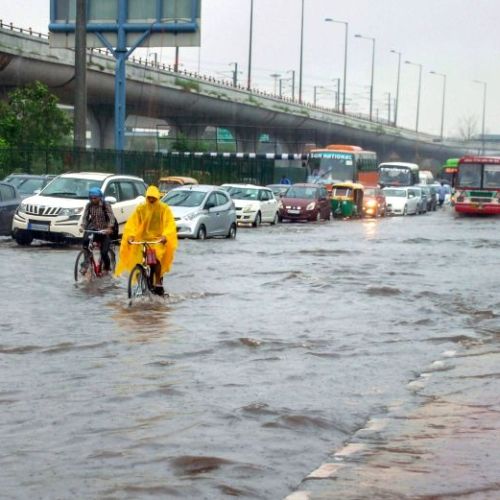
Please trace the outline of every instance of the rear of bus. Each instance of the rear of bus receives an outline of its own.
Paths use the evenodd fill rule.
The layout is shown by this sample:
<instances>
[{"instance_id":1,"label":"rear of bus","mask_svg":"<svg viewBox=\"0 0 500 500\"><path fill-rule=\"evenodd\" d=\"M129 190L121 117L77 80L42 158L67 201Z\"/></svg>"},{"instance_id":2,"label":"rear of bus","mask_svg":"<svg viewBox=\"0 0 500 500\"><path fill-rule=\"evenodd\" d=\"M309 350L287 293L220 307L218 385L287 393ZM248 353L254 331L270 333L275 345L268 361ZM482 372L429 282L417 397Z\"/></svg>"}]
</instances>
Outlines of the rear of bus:
<instances>
[{"instance_id":1,"label":"rear of bus","mask_svg":"<svg viewBox=\"0 0 500 500\"><path fill-rule=\"evenodd\" d=\"M500 157L472 156L468 156L460 159L458 163L458 170L456 182L455 205L455 211L459 213L482 214L500 214Z\"/></svg>"}]
</instances>

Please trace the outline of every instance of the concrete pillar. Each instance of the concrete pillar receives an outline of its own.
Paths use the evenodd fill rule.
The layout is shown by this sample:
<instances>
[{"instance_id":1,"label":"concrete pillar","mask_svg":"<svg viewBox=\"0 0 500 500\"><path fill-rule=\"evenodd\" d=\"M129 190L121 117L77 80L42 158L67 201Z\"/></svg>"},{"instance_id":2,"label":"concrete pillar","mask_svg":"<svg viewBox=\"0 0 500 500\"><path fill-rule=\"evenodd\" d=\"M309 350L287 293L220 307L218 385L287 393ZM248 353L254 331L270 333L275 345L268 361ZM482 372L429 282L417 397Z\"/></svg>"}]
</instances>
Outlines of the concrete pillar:
<instances>
[{"instance_id":1,"label":"concrete pillar","mask_svg":"<svg viewBox=\"0 0 500 500\"><path fill-rule=\"evenodd\" d=\"M90 143L92 148L105 149L114 149L115 145L114 130L115 130L114 117L114 110L113 106L101 105L103 106L90 106L87 111L88 121L91 133L91 139Z\"/></svg>"}]
</instances>

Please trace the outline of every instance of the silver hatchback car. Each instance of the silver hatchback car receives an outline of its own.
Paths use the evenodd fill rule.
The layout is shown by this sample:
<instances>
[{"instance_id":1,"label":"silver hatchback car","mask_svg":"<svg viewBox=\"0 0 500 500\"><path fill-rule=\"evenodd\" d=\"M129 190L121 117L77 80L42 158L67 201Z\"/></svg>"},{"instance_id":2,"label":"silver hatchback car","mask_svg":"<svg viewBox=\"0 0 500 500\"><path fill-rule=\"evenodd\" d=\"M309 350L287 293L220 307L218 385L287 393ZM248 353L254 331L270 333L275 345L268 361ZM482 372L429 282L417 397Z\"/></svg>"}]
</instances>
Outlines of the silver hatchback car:
<instances>
[{"instance_id":1,"label":"silver hatchback car","mask_svg":"<svg viewBox=\"0 0 500 500\"><path fill-rule=\"evenodd\" d=\"M163 202L167 203L173 212L179 237L202 239L219 236L234 239L237 231L236 214L234 203L226 191L217 186L207 185L190 185L176 188L170 191L162 198Z\"/></svg>"}]
</instances>

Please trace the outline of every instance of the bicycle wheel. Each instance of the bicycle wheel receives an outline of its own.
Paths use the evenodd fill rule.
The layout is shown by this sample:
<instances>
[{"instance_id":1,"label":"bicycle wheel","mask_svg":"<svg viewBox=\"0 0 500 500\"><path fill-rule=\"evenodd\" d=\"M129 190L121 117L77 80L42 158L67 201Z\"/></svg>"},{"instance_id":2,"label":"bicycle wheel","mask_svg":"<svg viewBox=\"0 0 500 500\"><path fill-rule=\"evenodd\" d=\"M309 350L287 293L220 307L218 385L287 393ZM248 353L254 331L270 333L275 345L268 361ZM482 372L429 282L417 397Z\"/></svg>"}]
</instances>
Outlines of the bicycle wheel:
<instances>
[{"instance_id":1,"label":"bicycle wheel","mask_svg":"<svg viewBox=\"0 0 500 500\"><path fill-rule=\"evenodd\" d=\"M145 296L149 293L149 289L147 281L147 277L144 268L138 263L133 269L129 275L128 288L128 298L133 299Z\"/></svg>"},{"instance_id":2,"label":"bicycle wheel","mask_svg":"<svg viewBox=\"0 0 500 500\"><path fill-rule=\"evenodd\" d=\"M114 274L116 265L116 256L114 250L110 248L108 252L108 254L110 261L110 273L113 274Z\"/></svg>"},{"instance_id":3,"label":"bicycle wheel","mask_svg":"<svg viewBox=\"0 0 500 500\"><path fill-rule=\"evenodd\" d=\"M74 270L74 276L75 282L80 282L84 280L91 280L95 278L94 269L90 258L89 256L85 265L85 250L81 250L78 254L75 261Z\"/></svg>"}]
</instances>

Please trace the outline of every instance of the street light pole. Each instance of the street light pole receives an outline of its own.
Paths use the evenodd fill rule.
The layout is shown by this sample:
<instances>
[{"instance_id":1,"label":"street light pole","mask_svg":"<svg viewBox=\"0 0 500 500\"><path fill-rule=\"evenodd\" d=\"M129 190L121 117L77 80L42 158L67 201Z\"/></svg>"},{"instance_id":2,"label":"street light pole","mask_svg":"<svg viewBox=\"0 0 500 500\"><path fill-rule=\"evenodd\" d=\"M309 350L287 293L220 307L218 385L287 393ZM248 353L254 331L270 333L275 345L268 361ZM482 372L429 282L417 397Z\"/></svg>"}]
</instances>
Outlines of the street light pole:
<instances>
[{"instance_id":1,"label":"street light pole","mask_svg":"<svg viewBox=\"0 0 500 500\"><path fill-rule=\"evenodd\" d=\"M233 63L229 63L229 65L234 65L233 76L233 86L236 87L237 87L238 81L238 63L236 62L231 62Z\"/></svg>"},{"instance_id":2,"label":"street light pole","mask_svg":"<svg viewBox=\"0 0 500 500\"><path fill-rule=\"evenodd\" d=\"M303 49L304 27L304 0L302 0L301 5L301 23L300 46L300 53L299 76L299 103L302 104L302 92L303 70Z\"/></svg>"},{"instance_id":3,"label":"street light pole","mask_svg":"<svg viewBox=\"0 0 500 500\"><path fill-rule=\"evenodd\" d=\"M374 78L374 73L375 51L375 38L371 37L366 37L356 33L355 37L372 41L372 63L371 74L370 97L370 103L369 120L372 121L373 103Z\"/></svg>"},{"instance_id":4,"label":"street light pole","mask_svg":"<svg viewBox=\"0 0 500 500\"><path fill-rule=\"evenodd\" d=\"M422 68L422 64L418 63L414 63L410 61L406 60L405 63L406 64L414 65L419 67L419 78L418 87L417 102L416 123L416 132L418 132L419 122L419 116L420 102L421 90Z\"/></svg>"},{"instance_id":5,"label":"street light pole","mask_svg":"<svg viewBox=\"0 0 500 500\"><path fill-rule=\"evenodd\" d=\"M347 65L348 43L348 22L336 20L331 18L325 18L325 22L331 22L335 23L344 24L345 28L345 33L344 54L344 58L343 81L343 94L342 109L342 113L345 114L346 112L346 93L347 71Z\"/></svg>"},{"instance_id":6,"label":"street light pole","mask_svg":"<svg viewBox=\"0 0 500 500\"><path fill-rule=\"evenodd\" d=\"M483 85L483 100L482 121L482 153L484 156L485 150L485 121L486 105L487 83L483 81L475 80L473 81L482 85Z\"/></svg>"},{"instance_id":7,"label":"street light pole","mask_svg":"<svg viewBox=\"0 0 500 500\"><path fill-rule=\"evenodd\" d=\"M250 0L250 23L249 46L248 66L247 85L247 90L251 91L251 80L252 58L252 49L253 27L253 12L254 0Z\"/></svg>"},{"instance_id":8,"label":"street light pole","mask_svg":"<svg viewBox=\"0 0 500 500\"><path fill-rule=\"evenodd\" d=\"M282 75L275 73L270 75L274 80L274 93L276 96L277 88L278 78Z\"/></svg>"},{"instance_id":9,"label":"street light pole","mask_svg":"<svg viewBox=\"0 0 500 500\"><path fill-rule=\"evenodd\" d=\"M446 87L446 82L447 78L445 74L436 72L434 71L430 71L430 74L432 74L443 77L443 87L442 102L441 121L441 125L440 134L441 140L443 140L444 134L444 123L445 109Z\"/></svg>"},{"instance_id":10,"label":"street light pole","mask_svg":"<svg viewBox=\"0 0 500 500\"><path fill-rule=\"evenodd\" d=\"M286 72L292 74L292 99L294 102L295 98L295 70L290 70Z\"/></svg>"},{"instance_id":11,"label":"street light pole","mask_svg":"<svg viewBox=\"0 0 500 500\"><path fill-rule=\"evenodd\" d=\"M398 55L398 67L397 74L396 95L394 111L394 127L397 127L397 121L399 105L399 97L400 81L401 63L401 59L402 53L395 50L391 50L390 52Z\"/></svg>"}]
</instances>

